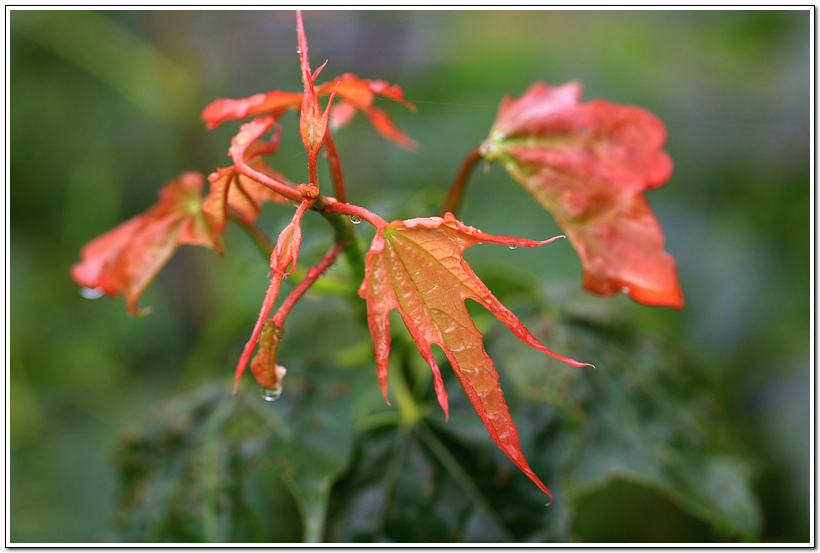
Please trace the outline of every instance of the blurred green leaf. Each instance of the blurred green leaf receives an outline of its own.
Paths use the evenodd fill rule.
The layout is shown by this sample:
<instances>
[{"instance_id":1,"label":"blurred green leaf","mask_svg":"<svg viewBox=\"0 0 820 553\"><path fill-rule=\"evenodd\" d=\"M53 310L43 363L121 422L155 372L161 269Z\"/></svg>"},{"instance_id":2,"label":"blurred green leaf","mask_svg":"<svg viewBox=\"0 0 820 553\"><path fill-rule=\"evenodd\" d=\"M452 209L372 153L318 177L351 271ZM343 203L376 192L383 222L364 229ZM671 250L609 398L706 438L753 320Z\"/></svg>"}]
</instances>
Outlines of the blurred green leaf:
<instances>
[{"instance_id":1,"label":"blurred green leaf","mask_svg":"<svg viewBox=\"0 0 820 553\"><path fill-rule=\"evenodd\" d=\"M103 13L87 10L52 11L48 10L15 10L11 17L12 29L24 35L30 40L77 65L99 78L151 117L171 123L189 125L191 115L197 112L197 82L187 71L158 50L154 46Z\"/></svg>"},{"instance_id":2,"label":"blurred green leaf","mask_svg":"<svg viewBox=\"0 0 820 553\"><path fill-rule=\"evenodd\" d=\"M313 368L310 377L286 376L283 396L275 403L266 403L255 388L232 396L226 382L206 383L161 405L125 433L116 456L123 487L115 525L118 541L194 541L199 542L322 541L330 487L349 462L352 452L354 403L368 383L362 386L361 371ZM281 511L290 504L297 508ZM260 490L253 483L265 483Z\"/></svg>"}]
</instances>

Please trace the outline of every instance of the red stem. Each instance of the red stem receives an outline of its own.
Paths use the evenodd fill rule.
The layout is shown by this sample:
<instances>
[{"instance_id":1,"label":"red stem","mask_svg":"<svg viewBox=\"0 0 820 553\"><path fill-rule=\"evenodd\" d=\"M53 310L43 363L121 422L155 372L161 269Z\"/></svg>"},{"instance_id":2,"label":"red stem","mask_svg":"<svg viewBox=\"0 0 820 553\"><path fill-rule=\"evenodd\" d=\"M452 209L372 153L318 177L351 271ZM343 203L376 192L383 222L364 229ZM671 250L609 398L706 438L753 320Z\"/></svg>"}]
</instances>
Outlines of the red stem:
<instances>
[{"instance_id":1,"label":"red stem","mask_svg":"<svg viewBox=\"0 0 820 553\"><path fill-rule=\"evenodd\" d=\"M285 197L296 202L302 202L302 195L294 188L288 185L279 182L266 175L255 170L245 164L243 160L234 160L236 170L242 174L270 188Z\"/></svg>"},{"instance_id":2,"label":"red stem","mask_svg":"<svg viewBox=\"0 0 820 553\"><path fill-rule=\"evenodd\" d=\"M379 230L389 225L386 221L377 215L362 207L350 204L333 201L329 198L326 198L327 203L322 211L345 214L357 217L367 221Z\"/></svg>"},{"instance_id":3,"label":"red stem","mask_svg":"<svg viewBox=\"0 0 820 553\"><path fill-rule=\"evenodd\" d=\"M274 273L265 297L261 311L250 338L246 344L237 366L235 377L235 383L233 393L235 394L238 388L239 380L249 361L258 341L265 318L275 303L284 275Z\"/></svg>"},{"instance_id":4,"label":"red stem","mask_svg":"<svg viewBox=\"0 0 820 553\"><path fill-rule=\"evenodd\" d=\"M460 205L463 193L467 183L470 174L475 166L482 157L479 149L474 149L467 157L464 161L452 185L449 193L440 211L440 216L444 216L448 211L455 215Z\"/></svg>"},{"instance_id":5,"label":"red stem","mask_svg":"<svg viewBox=\"0 0 820 553\"><path fill-rule=\"evenodd\" d=\"M325 152L329 166L334 188L334 196L339 202L346 203L347 201L343 175L340 163L340 159L338 153L335 142L329 128L328 128L324 138Z\"/></svg>"},{"instance_id":6,"label":"red stem","mask_svg":"<svg viewBox=\"0 0 820 553\"><path fill-rule=\"evenodd\" d=\"M344 248L340 243L334 242L330 249L320 260L316 265L308 270L306 276L287 297L274 315L268 320L279 327L283 327L286 319L289 313L292 308L318 278L327 270Z\"/></svg>"},{"instance_id":7,"label":"red stem","mask_svg":"<svg viewBox=\"0 0 820 553\"><path fill-rule=\"evenodd\" d=\"M314 152L308 151L309 161L309 183L318 188L318 171L317 167L318 151Z\"/></svg>"}]
</instances>

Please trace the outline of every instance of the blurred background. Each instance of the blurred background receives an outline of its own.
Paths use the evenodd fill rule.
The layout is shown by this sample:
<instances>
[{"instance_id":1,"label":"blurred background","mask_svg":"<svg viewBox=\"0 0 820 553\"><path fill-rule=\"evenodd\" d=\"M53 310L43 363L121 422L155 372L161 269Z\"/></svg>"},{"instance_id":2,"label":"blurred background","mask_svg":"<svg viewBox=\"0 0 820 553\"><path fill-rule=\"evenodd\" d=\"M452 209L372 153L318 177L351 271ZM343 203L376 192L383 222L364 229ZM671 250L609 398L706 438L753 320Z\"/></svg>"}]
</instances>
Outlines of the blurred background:
<instances>
[{"instance_id":1,"label":"blurred background","mask_svg":"<svg viewBox=\"0 0 820 553\"><path fill-rule=\"evenodd\" d=\"M597 365L595 372L563 367L518 343L491 315L475 312L520 431L525 455L557 499L544 510L545 497L498 451L452 378L446 380L452 404L447 424L435 403L427 369L396 323L391 393L408 396L386 407L377 388L371 345L358 303L312 293L295 308L279 352L289 370L282 401L263 403L248 375L237 398L229 396L233 367L254 322L267 284L267 263L237 227L229 226L223 258L204 248L182 247L142 298L155 312L143 318L128 317L123 299L84 300L68 274L84 243L155 203L158 188L184 170L212 171L230 164L225 154L238 123L205 132L199 111L217 97L238 98L275 89L301 91L294 13L269 11L12 11L10 19L10 450L10 540L14 542L177 541L737 541L805 542L810 539L810 446L810 11L430 11L304 12L311 59L327 79L347 71L400 85L418 113L388 101L376 100L422 148L413 154L378 136L361 114L336 136L351 200L389 219L434 215L464 157L485 139L503 95L519 96L534 82L582 81L586 98L638 105L658 115L667 126L675 172L669 184L647 194L678 265L687 306L679 312L581 293L581 265L568 241L533 250L478 245L465 256L489 287L552 349ZM559 233L553 221L500 167L474 173L459 218L485 232L541 239ZM307 179L307 165L293 113L283 117L283 147L269 163L296 183ZM332 236L320 217L305 217L305 263L318 259ZM291 217L290 206L266 206L258 224L274 237ZM345 283L344 266L324 280Z\"/></svg>"}]
</instances>

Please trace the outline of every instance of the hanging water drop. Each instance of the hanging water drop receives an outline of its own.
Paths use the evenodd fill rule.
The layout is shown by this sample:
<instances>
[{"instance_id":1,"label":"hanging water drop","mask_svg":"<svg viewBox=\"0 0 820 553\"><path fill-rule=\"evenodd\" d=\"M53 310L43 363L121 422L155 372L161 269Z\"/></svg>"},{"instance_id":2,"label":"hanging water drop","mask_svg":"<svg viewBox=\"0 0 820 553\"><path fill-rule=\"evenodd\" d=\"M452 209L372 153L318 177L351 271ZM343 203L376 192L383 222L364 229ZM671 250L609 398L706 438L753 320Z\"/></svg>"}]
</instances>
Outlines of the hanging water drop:
<instances>
[{"instance_id":1,"label":"hanging water drop","mask_svg":"<svg viewBox=\"0 0 820 553\"><path fill-rule=\"evenodd\" d=\"M281 396L282 392L282 387L281 386L274 388L260 387L260 394L263 399L270 402L277 400Z\"/></svg>"},{"instance_id":2,"label":"hanging water drop","mask_svg":"<svg viewBox=\"0 0 820 553\"><path fill-rule=\"evenodd\" d=\"M363 218L359 216L355 215L351 215L350 217L350 221L354 224L358 225L359 224L363 221Z\"/></svg>"},{"instance_id":3,"label":"hanging water drop","mask_svg":"<svg viewBox=\"0 0 820 553\"><path fill-rule=\"evenodd\" d=\"M80 290L80 294L83 298L90 299L98 299L104 295L104 291L100 288L94 288L82 287Z\"/></svg>"},{"instance_id":4,"label":"hanging water drop","mask_svg":"<svg viewBox=\"0 0 820 553\"><path fill-rule=\"evenodd\" d=\"M518 246L515 244L510 244L508 245L509 249L513 250L517 248Z\"/></svg>"}]
</instances>

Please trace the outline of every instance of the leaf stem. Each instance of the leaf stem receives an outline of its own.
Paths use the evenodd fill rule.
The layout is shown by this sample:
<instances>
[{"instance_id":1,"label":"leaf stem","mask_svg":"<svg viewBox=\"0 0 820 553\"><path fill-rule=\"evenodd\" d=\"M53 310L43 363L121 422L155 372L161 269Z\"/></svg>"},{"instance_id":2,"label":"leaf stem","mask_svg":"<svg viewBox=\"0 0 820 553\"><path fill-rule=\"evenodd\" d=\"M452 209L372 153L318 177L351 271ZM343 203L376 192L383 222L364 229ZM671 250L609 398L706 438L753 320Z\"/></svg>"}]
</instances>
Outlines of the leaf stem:
<instances>
[{"instance_id":1,"label":"leaf stem","mask_svg":"<svg viewBox=\"0 0 820 553\"><path fill-rule=\"evenodd\" d=\"M330 249L320 260L316 265L308 270L306 276L287 297L274 315L268 320L279 327L283 327L286 319L289 313L292 308L311 286L331 265L339 254L345 247L339 243L335 241Z\"/></svg>"},{"instance_id":2,"label":"leaf stem","mask_svg":"<svg viewBox=\"0 0 820 553\"><path fill-rule=\"evenodd\" d=\"M335 201L326 197L327 202L323 210L325 212L346 214L352 217L367 221L379 230L387 226L388 223L383 219L365 208L351 204Z\"/></svg>"},{"instance_id":3,"label":"leaf stem","mask_svg":"<svg viewBox=\"0 0 820 553\"><path fill-rule=\"evenodd\" d=\"M328 161L329 166L334 188L334 196L339 202L346 203L347 201L343 175L340 163L340 159L338 153L335 142L329 128L328 128L324 137L325 155Z\"/></svg>"},{"instance_id":4,"label":"leaf stem","mask_svg":"<svg viewBox=\"0 0 820 553\"><path fill-rule=\"evenodd\" d=\"M244 161L235 159L235 167L238 172L264 185L292 201L301 202L302 196L295 188L287 184L281 183L270 177L249 167Z\"/></svg>"},{"instance_id":5,"label":"leaf stem","mask_svg":"<svg viewBox=\"0 0 820 553\"><path fill-rule=\"evenodd\" d=\"M308 151L309 171L309 183L318 188L318 167L317 169L318 152Z\"/></svg>"},{"instance_id":6,"label":"leaf stem","mask_svg":"<svg viewBox=\"0 0 820 553\"><path fill-rule=\"evenodd\" d=\"M272 253L274 248L274 244L266 234L253 223L247 223L245 220L232 210L228 210L228 217L240 226L250 237L254 242L264 257L266 262L269 262Z\"/></svg>"},{"instance_id":7,"label":"leaf stem","mask_svg":"<svg viewBox=\"0 0 820 553\"><path fill-rule=\"evenodd\" d=\"M250 338L244 347L243 352L237 364L233 394L237 392L240 378L245 369L258 342L265 319L275 303L284 277L283 273L273 273L270 284L265 296L260 314L255 325Z\"/></svg>"},{"instance_id":8,"label":"leaf stem","mask_svg":"<svg viewBox=\"0 0 820 553\"><path fill-rule=\"evenodd\" d=\"M319 211L333 228L335 235L335 241L342 245L347 262L353 274L355 283L363 281L365 272L365 261L360 240L355 231L352 222L347 218L337 213L322 211L327 204L327 198L320 196L314 204L313 209Z\"/></svg>"},{"instance_id":9,"label":"leaf stem","mask_svg":"<svg viewBox=\"0 0 820 553\"><path fill-rule=\"evenodd\" d=\"M440 211L440 216L444 216L448 211L456 215L471 172L482 157L479 148L475 148L467 157L464 161L452 185L449 193Z\"/></svg>"}]
</instances>

